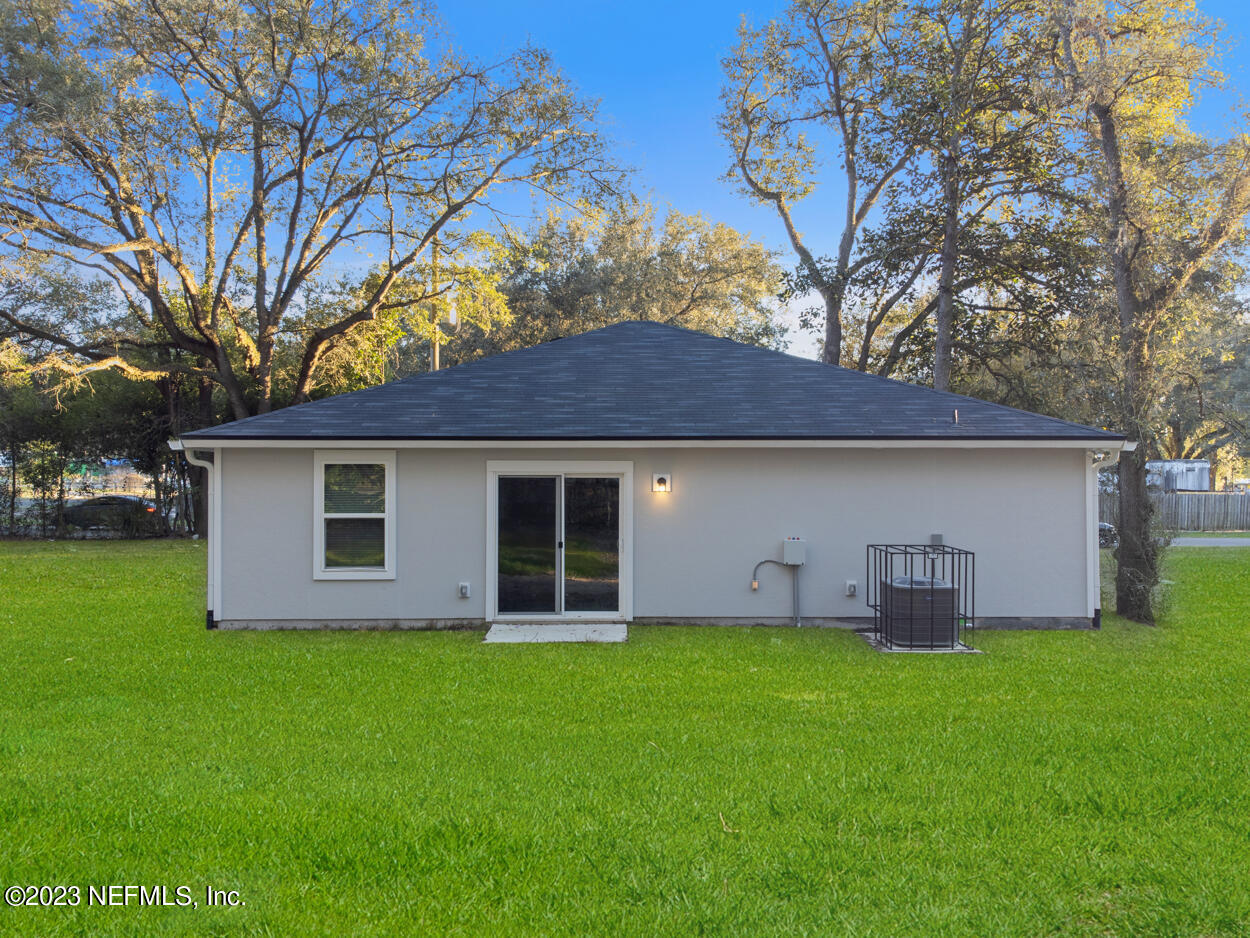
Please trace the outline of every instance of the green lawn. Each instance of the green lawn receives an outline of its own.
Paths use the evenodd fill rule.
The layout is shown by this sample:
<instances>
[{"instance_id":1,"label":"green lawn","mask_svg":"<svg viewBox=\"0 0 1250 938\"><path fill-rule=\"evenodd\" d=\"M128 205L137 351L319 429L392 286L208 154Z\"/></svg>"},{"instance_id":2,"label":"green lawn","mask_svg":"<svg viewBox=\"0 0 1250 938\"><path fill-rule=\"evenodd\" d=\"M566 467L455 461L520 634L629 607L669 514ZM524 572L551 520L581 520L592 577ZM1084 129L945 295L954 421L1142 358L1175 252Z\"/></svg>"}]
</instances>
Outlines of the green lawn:
<instances>
[{"instance_id":1,"label":"green lawn","mask_svg":"<svg viewBox=\"0 0 1250 938\"><path fill-rule=\"evenodd\" d=\"M202 629L202 544L154 543L0 544L0 884L192 886L201 908L86 907L0 909L0 933L19 935L464 935L1245 936L1250 925L1250 549L1192 549L1171 555L1169 613L1160 628L1129 627L1109 617L1103 632L979 633L983 656L877 655L852 634L834 630L634 628L626 646L482 646L480 633L222 633ZM238 890L246 906L205 909L204 886Z\"/></svg>"},{"instance_id":2,"label":"green lawn","mask_svg":"<svg viewBox=\"0 0 1250 938\"><path fill-rule=\"evenodd\" d=\"M1177 532L1174 536L1179 539L1188 538L1244 538L1250 536L1250 531L1187 531L1183 532Z\"/></svg>"}]
</instances>

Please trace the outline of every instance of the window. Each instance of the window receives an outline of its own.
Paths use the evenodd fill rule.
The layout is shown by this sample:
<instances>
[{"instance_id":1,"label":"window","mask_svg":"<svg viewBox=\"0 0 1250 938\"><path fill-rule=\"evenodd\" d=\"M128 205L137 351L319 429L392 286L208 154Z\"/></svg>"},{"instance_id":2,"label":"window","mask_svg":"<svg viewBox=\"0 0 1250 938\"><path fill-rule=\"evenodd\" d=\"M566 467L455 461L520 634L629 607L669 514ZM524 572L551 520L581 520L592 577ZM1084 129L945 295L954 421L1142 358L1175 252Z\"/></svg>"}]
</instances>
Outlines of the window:
<instances>
[{"instance_id":1,"label":"window","mask_svg":"<svg viewBox=\"0 0 1250 938\"><path fill-rule=\"evenodd\" d=\"M395 455L393 451L317 451L315 455L314 504L314 579L394 579L394 545Z\"/></svg>"}]
</instances>

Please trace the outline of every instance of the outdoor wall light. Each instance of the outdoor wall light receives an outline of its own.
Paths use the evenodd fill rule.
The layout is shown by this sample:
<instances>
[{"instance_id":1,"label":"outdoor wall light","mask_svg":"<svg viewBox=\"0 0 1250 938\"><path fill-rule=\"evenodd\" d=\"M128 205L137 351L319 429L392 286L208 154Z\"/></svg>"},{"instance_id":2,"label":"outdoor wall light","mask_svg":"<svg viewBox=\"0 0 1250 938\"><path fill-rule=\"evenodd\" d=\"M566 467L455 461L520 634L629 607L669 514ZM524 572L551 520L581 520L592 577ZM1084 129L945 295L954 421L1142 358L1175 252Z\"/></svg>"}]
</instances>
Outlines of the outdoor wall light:
<instances>
[{"instance_id":1,"label":"outdoor wall light","mask_svg":"<svg viewBox=\"0 0 1250 938\"><path fill-rule=\"evenodd\" d=\"M652 483L652 492L661 493L671 493L673 490L672 481L672 477L670 473L654 473Z\"/></svg>"}]
</instances>

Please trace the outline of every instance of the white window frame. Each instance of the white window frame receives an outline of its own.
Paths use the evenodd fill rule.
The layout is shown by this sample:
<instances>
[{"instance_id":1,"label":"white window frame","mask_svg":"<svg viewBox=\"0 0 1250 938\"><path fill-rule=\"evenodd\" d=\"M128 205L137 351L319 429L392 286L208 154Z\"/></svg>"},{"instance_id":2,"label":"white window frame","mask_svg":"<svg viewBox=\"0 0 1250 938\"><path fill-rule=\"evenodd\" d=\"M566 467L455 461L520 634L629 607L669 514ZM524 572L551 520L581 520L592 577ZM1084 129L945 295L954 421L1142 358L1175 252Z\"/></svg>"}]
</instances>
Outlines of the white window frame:
<instances>
[{"instance_id":1,"label":"white window frame","mask_svg":"<svg viewBox=\"0 0 1250 938\"><path fill-rule=\"evenodd\" d=\"M393 580L396 576L396 450L336 450L314 450L313 559L313 580ZM325 567L324 471L326 466L334 464L366 464L383 465L385 470L385 512L381 515L373 513L357 514L330 514L331 518L337 517L384 518L384 543L385 563L383 567Z\"/></svg>"}]
</instances>

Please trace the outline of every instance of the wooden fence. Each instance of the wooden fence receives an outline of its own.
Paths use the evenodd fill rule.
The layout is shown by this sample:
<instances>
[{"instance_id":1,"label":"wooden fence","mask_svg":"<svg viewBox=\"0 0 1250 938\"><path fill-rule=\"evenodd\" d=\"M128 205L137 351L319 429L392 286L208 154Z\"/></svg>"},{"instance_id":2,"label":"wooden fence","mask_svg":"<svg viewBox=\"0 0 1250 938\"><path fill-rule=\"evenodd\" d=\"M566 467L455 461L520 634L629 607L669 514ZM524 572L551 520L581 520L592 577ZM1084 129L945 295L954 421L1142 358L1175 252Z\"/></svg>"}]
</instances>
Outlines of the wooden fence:
<instances>
[{"instance_id":1,"label":"wooden fence","mask_svg":"<svg viewBox=\"0 0 1250 938\"><path fill-rule=\"evenodd\" d=\"M1183 531L1250 530L1250 493L1158 493L1150 495L1156 509L1156 519L1165 529ZM1100 493L1099 520L1118 525L1118 494Z\"/></svg>"}]
</instances>

